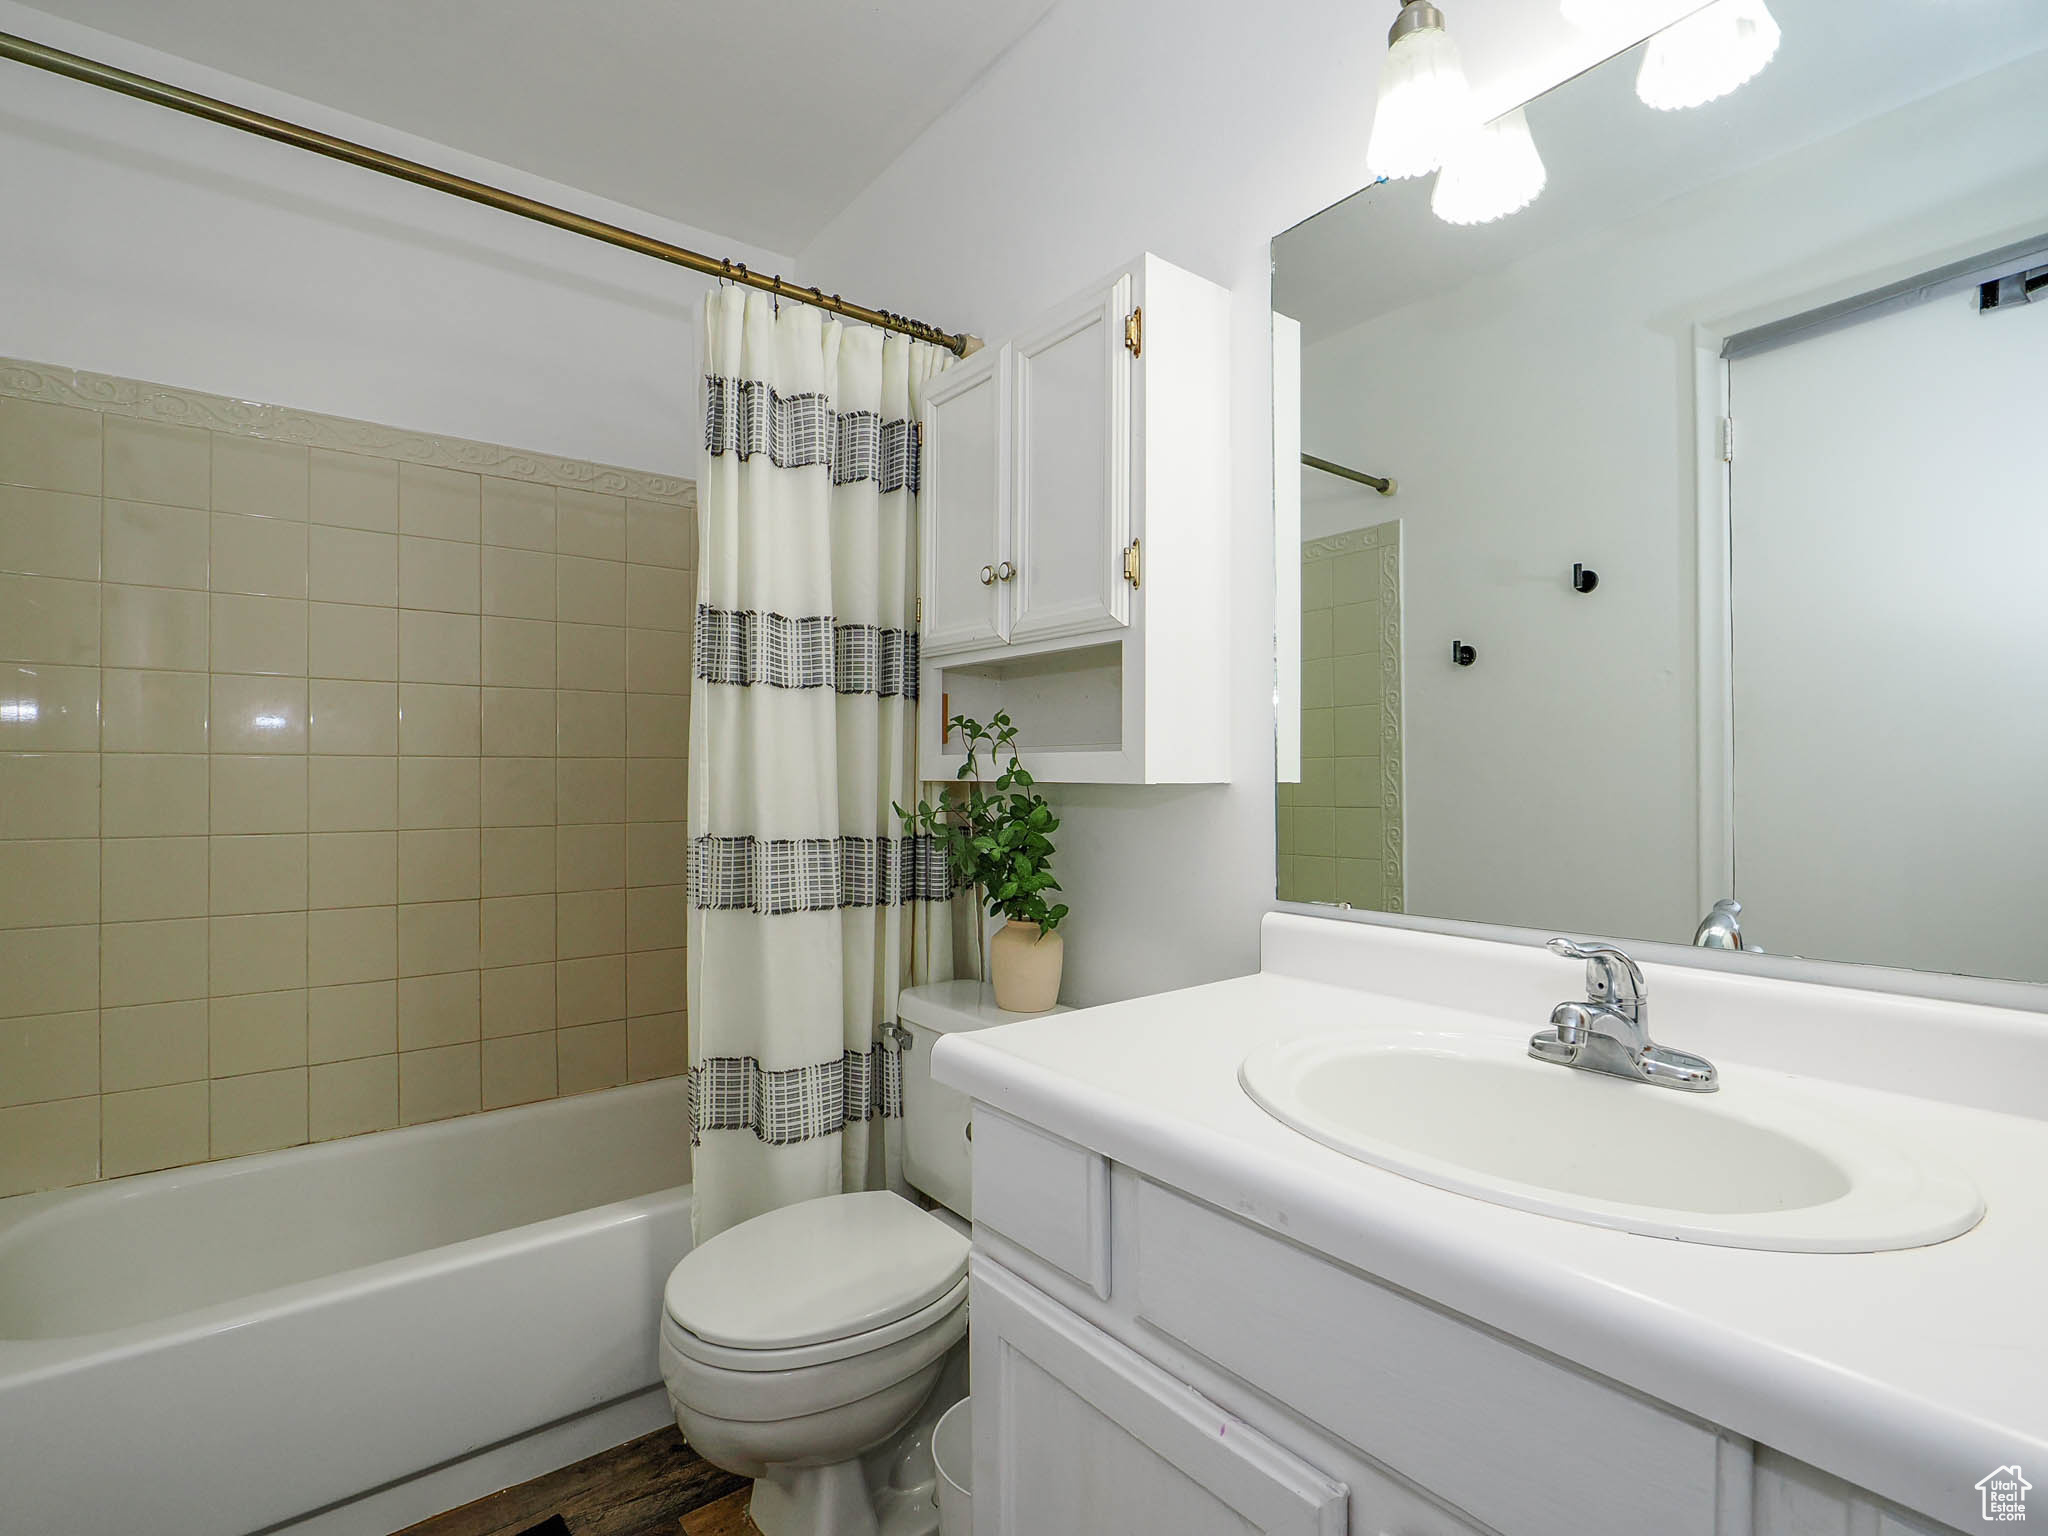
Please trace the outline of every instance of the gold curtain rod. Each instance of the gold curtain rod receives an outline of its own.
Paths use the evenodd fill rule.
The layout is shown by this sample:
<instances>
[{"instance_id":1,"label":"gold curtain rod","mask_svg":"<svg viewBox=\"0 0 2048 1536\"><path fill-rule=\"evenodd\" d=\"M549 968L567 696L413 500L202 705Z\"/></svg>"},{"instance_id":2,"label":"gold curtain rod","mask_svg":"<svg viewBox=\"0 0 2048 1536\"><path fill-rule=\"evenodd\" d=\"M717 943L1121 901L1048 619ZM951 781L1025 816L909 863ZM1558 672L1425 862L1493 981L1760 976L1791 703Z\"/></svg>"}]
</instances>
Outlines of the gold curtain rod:
<instances>
[{"instance_id":1,"label":"gold curtain rod","mask_svg":"<svg viewBox=\"0 0 2048 1536\"><path fill-rule=\"evenodd\" d=\"M890 331L900 332L964 356L970 339L894 313L869 308L747 268L744 264L709 256L502 189L1 31L0 56L8 59L542 223L714 277L756 288Z\"/></svg>"}]
</instances>

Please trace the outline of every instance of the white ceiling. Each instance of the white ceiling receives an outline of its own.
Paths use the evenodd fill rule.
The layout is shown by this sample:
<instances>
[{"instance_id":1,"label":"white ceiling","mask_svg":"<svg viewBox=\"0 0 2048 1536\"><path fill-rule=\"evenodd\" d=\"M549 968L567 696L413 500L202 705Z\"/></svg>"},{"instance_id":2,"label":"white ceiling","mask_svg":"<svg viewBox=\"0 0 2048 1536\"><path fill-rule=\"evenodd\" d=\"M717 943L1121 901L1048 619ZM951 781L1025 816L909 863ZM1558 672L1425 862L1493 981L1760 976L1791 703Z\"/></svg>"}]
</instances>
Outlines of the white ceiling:
<instances>
[{"instance_id":1,"label":"white ceiling","mask_svg":"<svg viewBox=\"0 0 2048 1536\"><path fill-rule=\"evenodd\" d=\"M32 0L42 11L477 155L771 250L798 251L1051 6L1054 0L779 0L773 5L687 0Z\"/></svg>"},{"instance_id":2,"label":"white ceiling","mask_svg":"<svg viewBox=\"0 0 2048 1536\"><path fill-rule=\"evenodd\" d=\"M2048 46L2048 5L2039 0L1770 0L1784 35L1779 52L1763 73L1730 96L1691 111L1655 112L1634 99L1638 49L1555 89L1528 105L1528 120L1549 172L1549 184L1533 207L1492 224L1459 228L1441 222L1427 211L1432 177L1372 185L1275 239L1274 307L1302 321L1305 343L1327 338L1411 301L1425 290L1444 290L1569 237L1607 226L1694 189Z\"/></svg>"}]
</instances>

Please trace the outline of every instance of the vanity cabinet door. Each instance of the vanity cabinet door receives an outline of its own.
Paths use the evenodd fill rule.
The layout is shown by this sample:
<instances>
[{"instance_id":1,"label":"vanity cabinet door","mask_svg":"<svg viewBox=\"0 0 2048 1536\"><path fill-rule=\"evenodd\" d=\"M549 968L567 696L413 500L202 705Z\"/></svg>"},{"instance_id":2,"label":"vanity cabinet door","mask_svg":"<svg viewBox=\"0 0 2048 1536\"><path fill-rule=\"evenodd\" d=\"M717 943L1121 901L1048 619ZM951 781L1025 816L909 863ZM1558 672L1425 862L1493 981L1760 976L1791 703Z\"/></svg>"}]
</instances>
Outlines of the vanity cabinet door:
<instances>
[{"instance_id":1,"label":"vanity cabinet door","mask_svg":"<svg viewBox=\"0 0 2048 1536\"><path fill-rule=\"evenodd\" d=\"M1036 330L1011 344L1014 475L1010 638L1020 642L1117 629L1129 622L1131 589L1124 575L1123 552L1131 536L1131 373L1135 358L1126 341L1126 320L1134 306L1132 274L1080 295L1048 316Z\"/></svg>"},{"instance_id":2,"label":"vanity cabinet door","mask_svg":"<svg viewBox=\"0 0 2048 1536\"><path fill-rule=\"evenodd\" d=\"M1007 636L1005 598L1010 586L997 573L1012 569L1010 547L1010 451L1008 434L1008 347L989 348L941 375L927 391L922 416L922 514L924 518L921 647L927 655L1000 643Z\"/></svg>"},{"instance_id":3,"label":"vanity cabinet door","mask_svg":"<svg viewBox=\"0 0 2048 1536\"><path fill-rule=\"evenodd\" d=\"M1172 1532L1176 1536L1342 1536L1347 1522L1347 1490L989 1260L974 1258L972 1276L976 1536L1126 1536L1132 1532Z\"/></svg>"},{"instance_id":4,"label":"vanity cabinet door","mask_svg":"<svg viewBox=\"0 0 2048 1536\"><path fill-rule=\"evenodd\" d=\"M1909 1514L1839 1478L1768 1447L1757 1447L1754 1454L1750 1526L1746 1536L1949 1536L1982 1509L1977 1491L1971 1487L1958 1487L1953 1508L1959 1523L1953 1528Z\"/></svg>"}]
</instances>

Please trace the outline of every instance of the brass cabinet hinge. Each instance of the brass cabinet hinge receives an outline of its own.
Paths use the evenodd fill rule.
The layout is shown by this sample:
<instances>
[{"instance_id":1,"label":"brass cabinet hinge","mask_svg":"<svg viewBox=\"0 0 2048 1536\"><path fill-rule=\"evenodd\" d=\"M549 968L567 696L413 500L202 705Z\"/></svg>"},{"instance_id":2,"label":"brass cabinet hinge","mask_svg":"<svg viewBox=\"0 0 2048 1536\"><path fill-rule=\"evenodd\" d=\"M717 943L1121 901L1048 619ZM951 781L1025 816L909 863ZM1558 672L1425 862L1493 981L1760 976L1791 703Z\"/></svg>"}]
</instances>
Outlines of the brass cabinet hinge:
<instances>
[{"instance_id":1,"label":"brass cabinet hinge","mask_svg":"<svg viewBox=\"0 0 2048 1536\"><path fill-rule=\"evenodd\" d=\"M1143 341L1143 311L1141 306L1134 308L1126 317L1124 332L1124 344L1134 357L1141 356Z\"/></svg>"},{"instance_id":2,"label":"brass cabinet hinge","mask_svg":"<svg viewBox=\"0 0 2048 1536\"><path fill-rule=\"evenodd\" d=\"M1141 556L1140 541L1134 538L1123 552L1123 577L1135 589L1141 585Z\"/></svg>"}]
</instances>

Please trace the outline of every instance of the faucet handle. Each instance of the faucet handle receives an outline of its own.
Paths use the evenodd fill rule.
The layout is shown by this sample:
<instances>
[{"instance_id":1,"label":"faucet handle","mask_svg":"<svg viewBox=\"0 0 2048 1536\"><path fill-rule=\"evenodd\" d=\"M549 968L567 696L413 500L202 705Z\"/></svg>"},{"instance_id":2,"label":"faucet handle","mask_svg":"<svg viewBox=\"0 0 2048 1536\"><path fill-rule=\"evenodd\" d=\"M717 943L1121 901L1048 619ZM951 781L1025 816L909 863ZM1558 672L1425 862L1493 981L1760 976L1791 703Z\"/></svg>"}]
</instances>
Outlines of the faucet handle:
<instances>
[{"instance_id":1,"label":"faucet handle","mask_svg":"<svg viewBox=\"0 0 2048 1536\"><path fill-rule=\"evenodd\" d=\"M1646 984L1640 968L1627 954L1615 946L1603 944L1582 945L1562 935L1548 940L1546 947L1560 957L1586 961L1588 991L1592 1000L1623 1006L1640 1006L1646 998Z\"/></svg>"}]
</instances>

